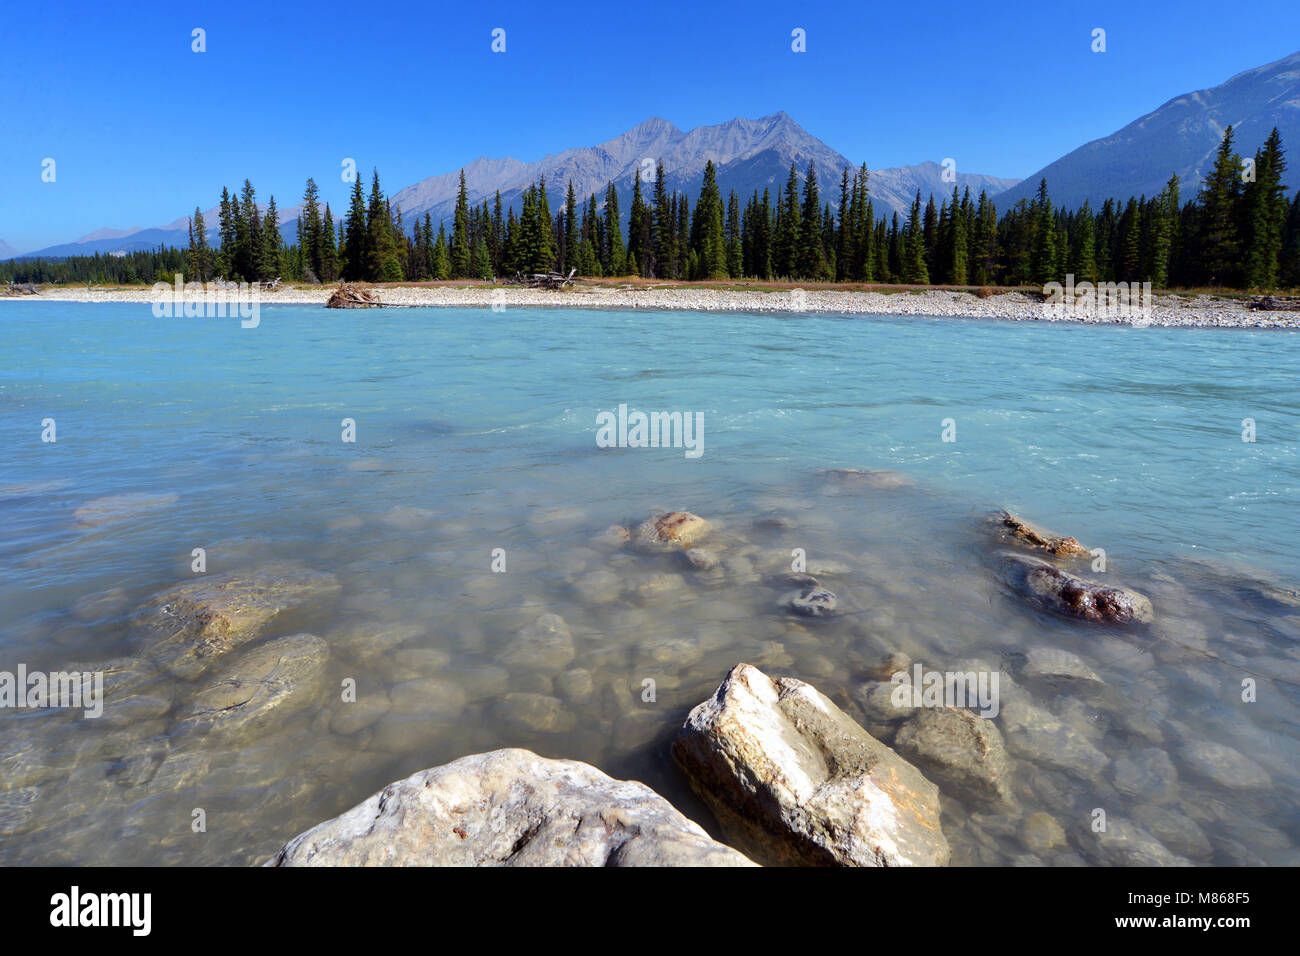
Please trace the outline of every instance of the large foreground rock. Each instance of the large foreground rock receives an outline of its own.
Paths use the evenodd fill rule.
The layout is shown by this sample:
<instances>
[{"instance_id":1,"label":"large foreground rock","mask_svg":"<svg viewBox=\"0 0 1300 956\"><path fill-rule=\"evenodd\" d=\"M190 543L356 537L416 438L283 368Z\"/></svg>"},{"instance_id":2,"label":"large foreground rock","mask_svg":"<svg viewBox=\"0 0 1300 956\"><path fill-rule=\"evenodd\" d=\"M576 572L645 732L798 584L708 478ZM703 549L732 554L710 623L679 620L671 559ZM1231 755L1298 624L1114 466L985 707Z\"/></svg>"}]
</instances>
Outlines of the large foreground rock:
<instances>
[{"instance_id":1,"label":"large foreground rock","mask_svg":"<svg viewBox=\"0 0 1300 956\"><path fill-rule=\"evenodd\" d=\"M221 574L201 577L194 582L173 588L150 600L140 611L136 622L152 645L147 652L160 667L188 680L199 676L223 655L260 637L280 613L339 592L340 586L334 575L291 566L279 566L252 573Z\"/></svg>"},{"instance_id":2,"label":"large foreground rock","mask_svg":"<svg viewBox=\"0 0 1300 956\"><path fill-rule=\"evenodd\" d=\"M693 709L673 745L674 757L696 792L716 816L726 839L758 862L773 865L945 865L950 849L941 831L938 789L916 769L874 738L808 683L788 678L771 679L754 666L742 663L734 666L712 698Z\"/></svg>"},{"instance_id":3,"label":"large foreground rock","mask_svg":"<svg viewBox=\"0 0 1300 956\"><path fill-rule=\"evenodd\" d=\"M509 749L469 756L391 784L353 809L292 839L269 863L276 866L342 865L356 866L753 866L745 856L715 841L653 791L639 782L614 780L592 766L576 761L547 759L523 749Z\"/></svg>"}]
</instances>

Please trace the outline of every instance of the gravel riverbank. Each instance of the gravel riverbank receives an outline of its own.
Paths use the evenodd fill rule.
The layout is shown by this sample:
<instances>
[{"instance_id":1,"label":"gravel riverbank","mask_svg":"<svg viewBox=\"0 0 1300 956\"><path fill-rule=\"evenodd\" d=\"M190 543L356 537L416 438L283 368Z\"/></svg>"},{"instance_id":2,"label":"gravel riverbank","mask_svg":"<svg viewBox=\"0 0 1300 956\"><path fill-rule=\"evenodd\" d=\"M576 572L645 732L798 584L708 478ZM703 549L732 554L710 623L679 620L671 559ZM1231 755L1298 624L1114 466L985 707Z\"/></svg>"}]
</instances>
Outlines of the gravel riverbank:
<instances>
[{"instance_id":1,"label":"gravel riverbank","mask_svg":"<svg viewBox=\"0 0 1300 956\"><path fill-rule=\"evenodd\" d=\"M618 287L594 284L560 292L485 284L476 286L436 286L374 287L383 304L393 306L463 307L574 308L819 313L1071 322L1106 324L1201 327L1300 328L1300 312L1251 311L1244 300L1156 295L1148 314L1127 315L1076 309L1065 315L1020 292L999 293L983 298L968 292L941 290L894 292L823 290L721 289L702 287ZM0 297L0 301L153 302L155 293L148 289L111 290L61 288L44 290L36 296ZM324 305L334 286L308 286L261 293L261 304Z\"/></svg>"}]
</instances>

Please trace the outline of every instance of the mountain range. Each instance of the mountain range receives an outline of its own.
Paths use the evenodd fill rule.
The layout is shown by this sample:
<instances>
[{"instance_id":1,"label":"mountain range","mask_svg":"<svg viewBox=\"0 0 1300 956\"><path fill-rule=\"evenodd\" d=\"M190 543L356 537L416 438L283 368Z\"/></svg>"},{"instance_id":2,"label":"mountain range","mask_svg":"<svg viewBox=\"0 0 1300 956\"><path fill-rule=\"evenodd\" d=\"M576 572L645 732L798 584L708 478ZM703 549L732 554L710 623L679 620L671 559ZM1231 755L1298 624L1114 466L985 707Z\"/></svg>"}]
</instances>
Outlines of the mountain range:
<instances>
[{"instance_id":1,"label":"mountain range","mask_svg":"<svg viewBox=\"0 0 1300 956\"><path fill-rule=\"evenodd\" d=\"M1184 201L1194 195L1209 168L1225 128L1232 124L1237 151L1250 156L1276 125L1286 148L1300 149L1300 51L1276 62L1237 74L1220 85L1179 96L1114 133L1081 146L1021 181L957 170L955 183L943 180L944 169L935 162L870 171L869 184L877 215L895 212L905 215L916 192L940 199L953 189L988 192L1000 211L1032 195L1044 177L1055 205L1074 209L1086 199L1098 206L1106 198L1157 194L1172 173L1179 174ZM753 191L770 190L773 197L784 187L792 161L801 178L809 162L815 163L824 200L836 206L841 169L858 165L804 129L784 111L755 119L742 118L683 131L661 117L650 119L599 145L569 149L531 162L510 158L478 158L464 166L469 201L490 201L499 190L504 204L519 209L522 192L542 177L546 179L553 214L561 207L570 180L581 203L594 192L602 200L608 182L615 183L625 223L636 174L647 171L642 187L648 196L655 162L663 161L667 186L696 196L705 162L713 160L723 196L734 189L744 202ZM23 253L27 256L59 257L97 252L114 254L187 243L188 218L183 217L167 225L143 229L102 229L71 242ZM435 222L452 219L460 169L427 178L391 194L407 224L428 212ZM300 205L278 211L284 236L293 239ZM1300 186L1300 156L1297 152L1283 181L1294 189ZM205 213L210 243L216 241L216 207ZM0 260L19 253L0 240Z\"/></svg>"},{"instance_id":2,"label":"mountain range","mask_svg":"<svg viewBox=\"0 0 1300 956\"><path fill-rule=\"evenodd\" d=\"M1046 178L1053 204L1074 209L1088 199L1095 208L1106 199L1158 195L1173 172L1178 174L1183 202L1195 195L1212 165L1226 127L1232 125L1234 149L1244 157L1253 156L1275 126L1291 159L1283 181L1292 188L1291 197L1300 186L1300 51L1280 60L1235 75L1218 86L1178 96L1107 137L1091 141L1041 169L995 199L1000 211L1034 194L1041 179Z\"/></svg>"},{"instance_id":3,"label":"mountain range","mask_svg":"<svg viewBox=\"0 0 1300 956\"><path fill-rule=\"evenodd\" d=\"M715 163L718 183L724 198L733 188L744 202L754 191L770 190L773 200L786 183L792 162L801 180L810 161L816 166L823 198L836 206L841 171L858 165L807 132L784 111L756 119L739 118L718 125L697 127L685 132L664 119L652 118L601 145L567 150L527 164L513 159L478 159L464 167L468 197L472 205L491 200L499 189L504 206L520 209L522 192L545 176L553 212L557 210L571 181L580 202L595 192L601 204L607 184L615 183L624 220L628 215L636 175L643 170L642 188L648 200L656 162L663 162L667 187L696 195L705 163ZM942 179L943 168L934 162L869 172L871 194L877 211L906 213L918 188L923 195L949 193L954 185ZM428 178L397 192L391 197L408 219L429 212L434 222L452 218L459 184L459 171ZM957 173L956 186L999 193L1018 182L989 175Z\"/></svg>"}]
</instances>

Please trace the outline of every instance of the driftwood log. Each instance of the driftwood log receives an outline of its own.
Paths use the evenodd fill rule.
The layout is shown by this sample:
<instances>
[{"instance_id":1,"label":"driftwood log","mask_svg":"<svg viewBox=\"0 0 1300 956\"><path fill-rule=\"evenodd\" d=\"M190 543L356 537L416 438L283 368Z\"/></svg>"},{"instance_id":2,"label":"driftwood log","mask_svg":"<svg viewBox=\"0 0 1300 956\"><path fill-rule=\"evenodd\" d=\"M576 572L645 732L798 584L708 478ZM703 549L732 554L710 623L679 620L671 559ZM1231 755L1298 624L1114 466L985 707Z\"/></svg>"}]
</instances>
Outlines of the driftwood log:
<instances>
[{"instance_id":1,"label":"driftwood log","mask_svg":"<svg viewBox=\"0 0 1300 956\"><path fill-rule=\"evenodd\" d=\"M356 285L348 283L340 283L338 287L331 295L326 303L326 307L344 309L381 307L382 305L376 293Z\"/></svg>"},{"instance_id":2,"label":"driftwood log","mask_svg":"<svg viewBox=\"0 0 1300 956\"><path fill-rule=\"evenodd\" d=\"M1280 296L1266 295L1253 297L1248 307L1253 310L1272 311L1300 311L1300 296Z\"/></svg>"},{"instance_id":3,"label":"driftwood log","mask_svg":"<svg viewBox=\"0 0 1300 956\"><path fill-rule=\"evenodd\" d=\"M567 275L552 271L537 273L526 273L517 272L512 282L532 288L540 288L556 290L564 288L573 283L577 268L572 268Z\"/></svg>"},{"instance_id":4,"label":"driftwood log","mask_svg":"<svg viewBox=\"0 0 1300 956\"><path fill-rule=\"evenodd\" d=\"M38 290L34 284L30 283L15 283L10 281L4 291L4 294L9 296L26 295L35 295L39 294Z\"/></svg>"}]
</instances>

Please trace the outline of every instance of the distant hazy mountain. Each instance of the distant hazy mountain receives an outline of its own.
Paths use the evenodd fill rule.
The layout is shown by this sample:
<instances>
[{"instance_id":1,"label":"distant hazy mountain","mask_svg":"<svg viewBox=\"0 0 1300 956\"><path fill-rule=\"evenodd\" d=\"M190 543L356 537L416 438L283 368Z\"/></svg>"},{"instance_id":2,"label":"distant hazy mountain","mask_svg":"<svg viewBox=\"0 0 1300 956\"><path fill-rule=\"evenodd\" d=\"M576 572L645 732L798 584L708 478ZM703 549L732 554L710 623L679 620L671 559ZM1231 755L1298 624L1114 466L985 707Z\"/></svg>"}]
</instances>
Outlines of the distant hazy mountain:
<instances>
[{"instance_id":1,"label":"distant hazy mountain","mask_svg":"<svg viewBox=\"0 0 1300 956\"><path fill-rule=\"evenodd\" d=\"M667 186L696 196L705 164L712 159L724 198L734 188L743 203L753 191L771 190L772 200L787 181L790 164L795 163L801 182L809 161L815 164L824 201L837 205L841 169L859 165L812 136L783 111L760 119L741 118L684 132L662 118L653 118L608 141L592 147L570 149L534 162L481 158L464 166L470 203L491 202L499 189L504 206L519 209L521 194L541 177L546 179L552 212L557 212L571 180L580 202L595 192L602 201L607 184L613 182L620 197L620 210L626 220L636 174L647 169L652 180L655 162L663 161ZM896 209L905 214L918 187L924 196L950 193L954 184L941 181L942 168L933 162L914 166L870 171L870 187L878 216ZM423 180L392 195L393 202L401 207L406 222L429 211L434 222L452 219L459 181L459 170ZM1018 181L977 174L958 173L956 185L977 195L981 187L998 193ZM652 183L642 179L646 196Z\"/></svg>"},{"instance_id":2,"label":"distant hazy mountain","mask_svg":"<svg viewBox=\"0 0 1300 956\"><path fill-rule=\"evenodd\" d=\"M1300 186L1300 51L1278 61L1236 75L1219 86L1179 96L1108 137L1094 140L1039 170L995 199L999 211L1033 194L1044 177L1054 204L1074 208L1088 198L1095 207L1106 199L1158 194L1173 172L1179 174L1183 201L1193 196L1211 167L1226 126L1233 126L1235 148L1243 157L1252 155L1276 125L1290 160L1284 180L1293 190Z\"/></svg>"},{"instance_id":3,"label":"distant hazy mountain","mask_svg":"<svg viewBox=\"0 0 1300 956\"><path fill-rule=\"evenodd\" d=\"M95 231L71 242L48 247L22 254L24 258L59 258L77 255L122 255L131 252L156 249L160 246L187 247L189 239L189 215L162 226L146 228L116 229L106 228ZM296 223L301 204L292 207L277 209L277 217L284 237L290 242L296 241ZM219 245L219 205L203 212L209 245ZM6 253L0 247L0 259L15 257L18 253ZM266 210L265 204L257 203L258 211L264 215Z\"/></svg>"},{"instance_id":4,"label":"distant hazy mountain","mask_svg":"<svg viewBox=\"0 0 1300 956\"><path fill-rule=\"evenodd\" d=\"M2 239L0 239L0 261L18 256L20 252Z\"/></svg>"}]
</instances>

